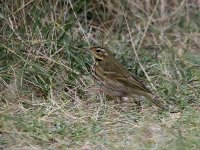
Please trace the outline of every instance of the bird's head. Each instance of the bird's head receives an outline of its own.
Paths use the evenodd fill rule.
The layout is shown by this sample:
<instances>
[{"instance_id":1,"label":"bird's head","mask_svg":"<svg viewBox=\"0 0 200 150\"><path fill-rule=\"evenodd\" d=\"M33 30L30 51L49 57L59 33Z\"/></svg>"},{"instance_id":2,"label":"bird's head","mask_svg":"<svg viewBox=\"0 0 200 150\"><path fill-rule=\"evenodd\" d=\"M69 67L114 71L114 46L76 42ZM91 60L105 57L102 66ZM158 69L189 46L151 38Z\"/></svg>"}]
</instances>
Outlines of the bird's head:
<instances>
[{"instance_id":1,"label":"bird's head","mask_svg":"<svg viewBox=\"0 0 200 150\"><path fill-rule=\"evenodd\" d=\"M107 50L101 47L93 47L91 48L90 49L90 50L92 54L96 60L104 60L108 58L108 56L109 58L111 54L112 53Z\"/></svg>"}]
</instances>

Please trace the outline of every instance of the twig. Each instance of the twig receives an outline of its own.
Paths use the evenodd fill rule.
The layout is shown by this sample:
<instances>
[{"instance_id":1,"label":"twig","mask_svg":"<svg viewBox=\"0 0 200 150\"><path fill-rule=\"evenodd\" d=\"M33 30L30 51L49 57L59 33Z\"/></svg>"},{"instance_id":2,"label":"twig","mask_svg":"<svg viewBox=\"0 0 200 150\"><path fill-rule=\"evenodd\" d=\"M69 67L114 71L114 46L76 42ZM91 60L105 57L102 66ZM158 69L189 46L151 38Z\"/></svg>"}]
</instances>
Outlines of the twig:
<instances>
[{"instance_id":1,"label":"twig","mask_svg":"<svg viewBox=\"0 0 200 150\"><path fill-rule=\"evenodd\" d=\"M129 25L125 15L124 13L124 16L126 23L129 34L131 41L132 46L136 57L136 59L138 62L146 77L150 83L154 90L156 90L156 88L152 83L148 75L145 70L145 69L141 63L140 62L139 56L138 56L137 52L140 48L143 41L146 35L146 33L148 29L152 19L154 13L160 0L157 0L157 1L156 5L155 5L152 13L150 17L144 32L141 40L137 49L136 51L135 45L133 41L133 37L132 37Z\"/></svg>"}]
</instances>

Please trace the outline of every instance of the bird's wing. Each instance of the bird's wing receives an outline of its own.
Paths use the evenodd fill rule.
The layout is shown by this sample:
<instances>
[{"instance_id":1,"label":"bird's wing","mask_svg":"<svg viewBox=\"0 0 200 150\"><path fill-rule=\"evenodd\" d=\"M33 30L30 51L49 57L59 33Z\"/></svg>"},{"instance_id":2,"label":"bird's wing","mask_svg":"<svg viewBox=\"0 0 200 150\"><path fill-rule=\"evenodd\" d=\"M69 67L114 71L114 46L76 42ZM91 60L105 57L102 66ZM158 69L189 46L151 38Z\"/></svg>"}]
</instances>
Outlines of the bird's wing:
<instances>
[{"instance_id":1,"label":"bird's wing","mask_svg":"<svg viewBox=\"0 0 200 150\"><path fill-rule=\"evenodd\" d=\"M117 82L121 82L122 83L128 87L130 87L137 90L138 92L147 98L153 103L159 107L164 110L168 109L158 101L154 99L151 95L151 91L140 81L134 76L131 75L121 64L115 63L103 62L106 64L101 65L101 68L99 65L99 68L101 71L104 78L108 78Z\"/></svg>"},{"instance_id":2,"label":"bird's wing","mask_svg":"<svg viewBox=\"0 0 200 150\"><path fill-rule=\"evenodd\" d=\"M116 81L118 81L131 88L145 92L150 93L152 92L145 86L141 83L137 81L132 78L133 79L128 79L128 80L125 78L115 78Z\"/></svg>"},{"instance_id":3,"label":"bird's wing","mask_svg":"<svg viewBox=\"0 0 200 150\"><path fill-rule=\"evenodd\" d=\"M121 82L122 82L126 85L133 88L137 88L139 90L145 91L149 93L151 93L151 91L138 79L134 76L130 74L130 72L119 63L118 64L117 60L112 60L112 62L103 62L104 64L100 66L104 66L105 67L101 68L104 73L103 73L105 77Z\"/></svg>"}]
</instances>

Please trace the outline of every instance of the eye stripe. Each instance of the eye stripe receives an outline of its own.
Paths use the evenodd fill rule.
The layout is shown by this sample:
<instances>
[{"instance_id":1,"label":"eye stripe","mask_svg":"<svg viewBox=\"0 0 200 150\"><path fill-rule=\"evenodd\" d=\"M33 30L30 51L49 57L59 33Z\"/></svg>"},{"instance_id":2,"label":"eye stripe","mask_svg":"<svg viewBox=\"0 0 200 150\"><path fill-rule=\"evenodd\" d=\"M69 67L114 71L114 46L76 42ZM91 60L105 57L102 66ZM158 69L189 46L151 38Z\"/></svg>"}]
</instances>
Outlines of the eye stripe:
<instances>
[{"instance_id":1,"label":"eye stripe","mask_svg":"<svg viewBox=\"0 0 200 150\"><path fill-rule=\"evenodd\" d=\"M100 53L100 51L104 52L104 55L107 56L109 55L107 54L105 49L100 48L96 48L96 51L99 52L97 50L99 50Z\"/></svg>"},{"instance_id":2,"label":"eye stripe","mask_svg":"<svg viewBox=\"0 0 200 150\"><path fill-rule=\"evenodd\" d=\"M96 48L96 50L99 50L105 52L105 50L101 48Z\"/></svg>"}]
</instances>

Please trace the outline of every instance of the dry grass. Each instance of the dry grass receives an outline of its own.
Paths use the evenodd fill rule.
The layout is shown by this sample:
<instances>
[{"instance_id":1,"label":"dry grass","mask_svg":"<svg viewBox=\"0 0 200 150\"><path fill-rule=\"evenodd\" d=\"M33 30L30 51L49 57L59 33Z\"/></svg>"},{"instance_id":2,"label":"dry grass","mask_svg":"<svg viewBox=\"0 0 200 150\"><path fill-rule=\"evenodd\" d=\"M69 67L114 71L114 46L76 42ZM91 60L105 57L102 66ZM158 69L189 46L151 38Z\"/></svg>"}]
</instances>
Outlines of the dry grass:
<instances>
[{"instance_id":1,"label":"dry grass","mask_svg":"<svg viewBox=\"0 0 200 150\"><path fill-rule=\"evenodd\" d=\"M80 149L84 150L97 149L200 149L199 139L200 127L200 112L199 108L200 92L200 32L200 3L196 0L155 1L151 0L142 1L136 0L129 0L125 1L115 0L87 1L55 0L51 1L15 0L0 1L0 36L1 40L0 49L0 149L71 149ZM149 86L159 94L167 103L175 104L182 110L178 113L160 112L146 101L143 102L143 109L140 113L134 109L134 105L129 99L120 105L114 101L107 101L102 93L98 93L90 74L90 68L92 60L86 49L92 45L107 46L127 68L136 75L149 80Z\"/></svg>"}]
</instances>

